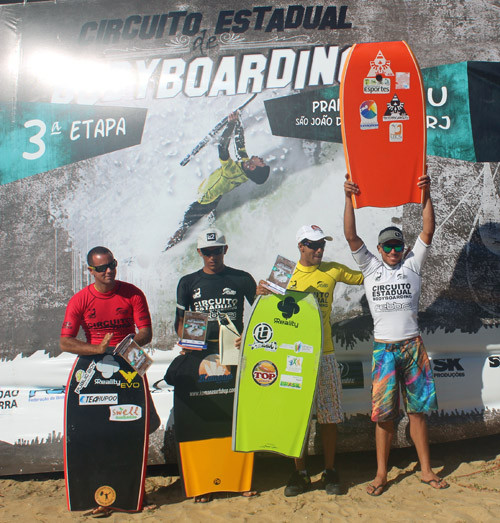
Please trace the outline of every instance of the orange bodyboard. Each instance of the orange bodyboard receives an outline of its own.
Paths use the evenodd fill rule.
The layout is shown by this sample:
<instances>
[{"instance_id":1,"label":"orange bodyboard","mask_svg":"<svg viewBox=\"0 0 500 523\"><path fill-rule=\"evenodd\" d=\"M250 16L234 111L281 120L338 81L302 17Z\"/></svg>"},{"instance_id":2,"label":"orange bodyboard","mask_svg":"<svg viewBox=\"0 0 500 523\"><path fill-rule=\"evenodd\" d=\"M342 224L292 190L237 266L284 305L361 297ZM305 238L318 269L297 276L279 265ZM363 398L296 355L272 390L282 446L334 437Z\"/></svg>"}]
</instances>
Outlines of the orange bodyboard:
<instances>
[{"instance_id":1,"label":"orange bodyboard","mask_svg":"<svg viewBox=\"0 0 500 523\"><path fill-rule=\"evenodd\" d=\"M352 199L355 207L391 207L409 203L421 203L423 193L417 186L418 178L425 173L426 143L426 120L423 82L419 66L407 43L403 41L355 44L348 54L343 71L340 88L340 105L342 136L347 167L351 180L358 184L361 193Z\"/></svg>"},{"instance_id":2,"label":"orange bodyboard","mask_svg":"<svg viewBox=\"0 0 500 523\"><path fill-rule=\"evenodd\" d=\"M213 492L243 492L251 490L254 457L254 453L243 453L231 451L232 437L183 442L179 442L179 448L185 492L187 497L198 496Z\"/></svg>"}]
</instances>

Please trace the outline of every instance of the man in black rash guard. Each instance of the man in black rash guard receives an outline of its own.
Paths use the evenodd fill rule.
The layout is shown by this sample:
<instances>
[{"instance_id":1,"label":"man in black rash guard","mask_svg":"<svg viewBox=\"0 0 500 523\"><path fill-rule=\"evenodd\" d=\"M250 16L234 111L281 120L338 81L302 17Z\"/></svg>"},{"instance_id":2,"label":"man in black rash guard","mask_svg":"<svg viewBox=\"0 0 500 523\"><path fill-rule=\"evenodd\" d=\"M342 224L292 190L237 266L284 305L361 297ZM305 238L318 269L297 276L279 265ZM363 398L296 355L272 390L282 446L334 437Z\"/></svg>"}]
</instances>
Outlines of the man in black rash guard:
<instances>
[{"instance_id":1,"label":"man in black rash guard","mask_svg":"<svg viewBox=\"0 0 500 523\"><path fill-rule=\"evenodd\" d=\"M245 182L250 180L257 184L263 184L268 178L270 170L261 157L255 156L249 157L246 151L243 128L237 112L228 115L228 123L221 136L219 143L219 158L222 165L207 177L199 187L199 199L188 208L178 229L169 240L165 249L169 249L181 241L189 228L205 215L214 211L223 195ZM234 161L229 155L229 144L233 133L239 161Z\"/></svg>"},{"instance_id":2,"label":"man in black rash guard","mask_svg":"<svg viewBox=\"0 0 500 523\"><path fill-rule=\"evenodd\" d=\"M179 336L182 336L184 311L191 310L209 314L206 339L208 349L191 351L186 349L171 363L165 376L166 382L174 386L174 426L177 443L220 438L226 438L230 441L231 434L236 368L220 365L218 340L219 332L218 314L226 313L241 334L243 327L243 312L245 299L252 305L256 294L256 282L250 274L224 265L224 256L228 249L224 235L218 229L212 228L202 232L198 239L198 252L203 259L204 265L202 269L182 277L178 284L175 328ZM210 501L212 493L208 492L194 497L196 502ZM227 456L214 456L214 459L231 459L230 449ZM255 493L251 490L243 492L243 496L250 496ZM183 474L189 474L188 470L183 470Z\"/></svg>"}]
</instances>

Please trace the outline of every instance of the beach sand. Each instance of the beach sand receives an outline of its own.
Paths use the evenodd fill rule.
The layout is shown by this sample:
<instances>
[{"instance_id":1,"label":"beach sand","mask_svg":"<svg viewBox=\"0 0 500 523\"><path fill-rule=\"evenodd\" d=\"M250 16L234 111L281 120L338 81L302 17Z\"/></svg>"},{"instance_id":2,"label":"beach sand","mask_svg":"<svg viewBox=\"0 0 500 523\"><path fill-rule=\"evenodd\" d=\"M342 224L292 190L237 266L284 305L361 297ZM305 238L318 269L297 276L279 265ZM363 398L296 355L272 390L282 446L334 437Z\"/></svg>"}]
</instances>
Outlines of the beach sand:
<instances>
[{"instance_id":1,"label":"beach sand","mask_svg":"<svg viewBox=\"0 0 500 523\"><path fill-rule=\"evenodd\" d=\"M436 472L448 480L451 488L440 491L421 483L414 449L394 449L391 454L388 489L379 497L368 496L365 491L366 484L373 479L375 471L375 452L346 453L338 455L336 465L341 475L344 493L338 496L329 496L319 487L323 461L319 455L309 458L308 465L313 481L312 490L293 498L285 498L283 494L284 486L292 469L292 460L277 456L258 456L255 463L254 476L254 488L259 491L258 497L248 498L233 494L218 494L211 503L197 504L183 496L180 480L173 466L149 467L146 488L149 501L159 506L156 510L134 514L114 513L106 519L111 522L161 521L190 522L220 522L229 520L269 522L308 521L368 521L385 523L395 521L475 522L499 521L500 515L500 435L431 446L432 464ZM66 505L64 479L61 473L15 476L0 478L0 522L29 521L45 522L87 520L83 512L69 512Z\"/></svg>"}]
</instances>

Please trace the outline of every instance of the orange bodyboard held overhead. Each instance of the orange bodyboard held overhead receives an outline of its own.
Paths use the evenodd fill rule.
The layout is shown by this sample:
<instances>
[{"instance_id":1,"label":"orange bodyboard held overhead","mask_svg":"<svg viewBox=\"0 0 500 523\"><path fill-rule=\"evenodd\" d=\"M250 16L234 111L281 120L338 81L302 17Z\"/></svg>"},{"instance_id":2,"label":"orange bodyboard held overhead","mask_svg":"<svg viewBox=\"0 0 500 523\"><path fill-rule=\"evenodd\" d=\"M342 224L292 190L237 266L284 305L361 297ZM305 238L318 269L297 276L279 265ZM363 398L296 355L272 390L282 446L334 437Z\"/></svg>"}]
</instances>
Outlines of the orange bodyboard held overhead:
<instances>
[{"instance_id":1,"label":"orange bodyboard held overhead","mask_svg":"<svg viewBox=\"0 0 500 523\"><path fill-rule=\"evenodd\" d=\"M407 43L403 41L354 44L348 54L343 71L340 87L340 105L342 136L348 173L352 181L358 184L361 193L353 198L354 207L393 207L408 203L421 203L423 193L417 186L418 178L425 173L426 145L426 123L424 89L421 72L417 62Z\"/></svg>"}]
</instances>

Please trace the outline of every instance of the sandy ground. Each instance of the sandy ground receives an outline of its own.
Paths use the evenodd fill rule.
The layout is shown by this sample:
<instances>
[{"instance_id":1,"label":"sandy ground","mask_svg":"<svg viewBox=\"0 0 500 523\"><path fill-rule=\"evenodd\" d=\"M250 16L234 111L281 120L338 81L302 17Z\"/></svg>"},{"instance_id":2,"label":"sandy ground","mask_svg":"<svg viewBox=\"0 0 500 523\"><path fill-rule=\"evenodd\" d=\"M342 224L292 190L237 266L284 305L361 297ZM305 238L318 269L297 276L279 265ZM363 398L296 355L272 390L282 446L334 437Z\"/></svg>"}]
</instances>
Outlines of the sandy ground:
<instances>
[{"instance_id":1,"label":"sandy ground","mask_svg":"<svg viewBox=\"0 0 500 523\"><path fill-rule=\"evenodd\" d=\"M375 456L373 452L341 454L337 456L337 467L341 474L344 492L341 496L329 496L321 489L319 481L322 468L321 457L311 457L308 464L313 480L312 490L294 498L285 498L283 493L284 486L292 469L291 460L280 457L257 457L254 473L254 486L260 493L258 497L248 499L238 495L221 494L208 504L197 504L183 496L179 477L175 475L175 467L149 467L146 488L150 501L158 505L157 510L135 514L113 513L107 521L134 522L138 521L215 522L230 520L267 522L310 521L366 521L379 522L398 521L479 522L498 521L500 516L500 435L433 446L431 450L433 468L441 475L447 478L452 487L442 491L435 490L421 483L414 449L394 449L391 455L388 489L378 499L365 494L366 484L373 478L375 467ZM30 476L16 476L0 478L0 522L31 521L44 522L89 520L82 512L69 513L66 507L64 480L61 473Z\"/></svg>"}]
</instances>

